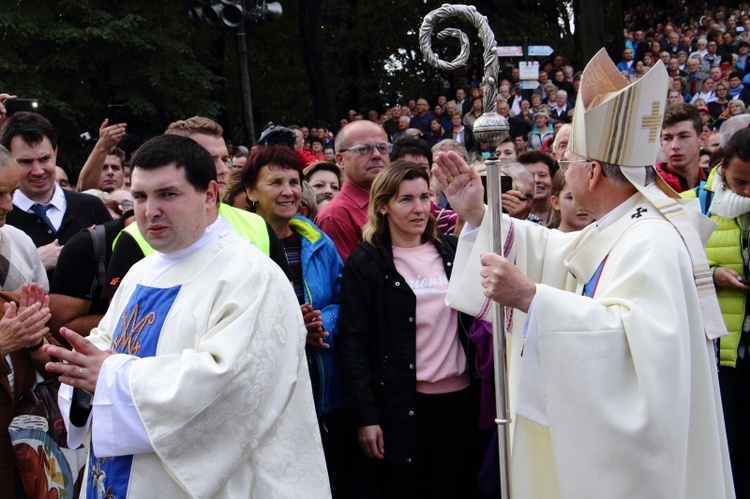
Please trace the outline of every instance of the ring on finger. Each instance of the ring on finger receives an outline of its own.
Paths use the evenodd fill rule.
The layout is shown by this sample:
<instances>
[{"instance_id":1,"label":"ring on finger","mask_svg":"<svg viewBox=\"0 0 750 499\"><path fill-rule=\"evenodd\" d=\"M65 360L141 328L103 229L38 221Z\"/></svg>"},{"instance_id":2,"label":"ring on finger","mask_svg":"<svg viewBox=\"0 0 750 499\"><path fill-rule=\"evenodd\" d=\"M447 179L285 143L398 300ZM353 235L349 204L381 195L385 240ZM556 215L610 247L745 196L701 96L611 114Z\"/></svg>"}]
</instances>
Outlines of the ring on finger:
<instances>
[{"instance_id":1,"label":"ring on finger","mask_svg":"<svg viewBox=\"0 0 750 499\"><path fill-rule=\"evenodd\" d=\"M83 367L79 367L79 369L77 375L78 378L83 378Z\"/></svg>"}]
</instances>

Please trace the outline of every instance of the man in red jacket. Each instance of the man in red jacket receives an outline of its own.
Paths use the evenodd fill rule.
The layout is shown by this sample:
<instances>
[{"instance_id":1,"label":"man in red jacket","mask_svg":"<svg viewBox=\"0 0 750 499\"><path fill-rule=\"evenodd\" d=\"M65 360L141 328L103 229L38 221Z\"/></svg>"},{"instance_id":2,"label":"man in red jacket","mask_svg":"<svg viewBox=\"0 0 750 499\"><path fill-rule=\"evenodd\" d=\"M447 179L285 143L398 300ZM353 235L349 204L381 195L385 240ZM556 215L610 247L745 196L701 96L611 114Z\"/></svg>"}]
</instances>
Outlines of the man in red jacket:
<instances>
[{"instance_id":1,"label":"man in red jacket","mask_svg":"<svg viewBox=\"0 0 750 499\"><path fill-rule=\"evenodd\" d=\"M703 123L696 107L685 103L676 103L666 107L663 120L661 136L661 148L667 160L665 163L657 163L655 167L660 176L678 193L697 187L701 180L705 180L705 175L699 165L699 157L700 149L706 138L703 129Z\"/></svg>"}]
</instances>

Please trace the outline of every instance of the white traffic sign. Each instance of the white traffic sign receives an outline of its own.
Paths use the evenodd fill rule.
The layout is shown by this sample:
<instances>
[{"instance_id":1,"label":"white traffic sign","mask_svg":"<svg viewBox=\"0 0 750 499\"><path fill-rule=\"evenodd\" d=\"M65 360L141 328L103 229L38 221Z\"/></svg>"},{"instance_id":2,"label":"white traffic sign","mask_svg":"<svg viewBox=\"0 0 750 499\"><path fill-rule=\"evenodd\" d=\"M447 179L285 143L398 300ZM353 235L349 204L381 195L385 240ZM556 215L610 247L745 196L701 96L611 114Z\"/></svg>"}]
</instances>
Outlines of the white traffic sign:
<instances>
[{"instance_id":1,"label":"white traffic sign","mask_svg":"<svg viewBox=\"0 0 750 499\"><path fill-rule=\"evenodd\" d=\"M539 65L538 61L523 61L519 63L519 75L521 80L538 80L539 76Z\"/></svg>"},{"instance_id":2,"label":"white traffic sign","mask_svg":"<svg viewBox=\"0 0 750 499\"><path fill-rule=\"evenodd\" d=\"M547 56L551 55L554 51L551 46L528 46L528 56Z\"/></svg>"},{"instance_id":3,"label":"white traffic sign","mask_svg":"<svg viewBox=\"0 0 750 499\"><path fill-rule=\"evenodd\" d=\"M536 89L540 87L540 83L538 81L534 80L523 80L519 83L521 84L521 89L524 90L532 90Z\"/></svg>"}]
</instances>

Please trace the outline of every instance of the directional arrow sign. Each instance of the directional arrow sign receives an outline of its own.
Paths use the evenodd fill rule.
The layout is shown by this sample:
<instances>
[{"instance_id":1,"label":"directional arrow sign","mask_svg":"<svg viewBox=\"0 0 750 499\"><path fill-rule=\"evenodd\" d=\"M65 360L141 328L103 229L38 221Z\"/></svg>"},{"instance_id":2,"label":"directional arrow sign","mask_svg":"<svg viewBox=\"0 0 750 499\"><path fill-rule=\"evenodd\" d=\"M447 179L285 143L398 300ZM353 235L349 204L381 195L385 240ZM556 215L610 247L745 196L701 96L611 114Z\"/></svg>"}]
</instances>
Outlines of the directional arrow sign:
<instances>
[{"instance_id":1,"label":"directional arrow sign","mask_svg":"<svg viewBox=\"0 0 750 499\"><path fill-rule=\"evenodd\" d=\"M548 56L550 55L555 51L549 46L528 46L528 56Z\"/></svg>"},{"instance_id":2,"label":"directional arrow sign","mask_svg":"<svg viewBox=\"0 0 750 499\"><path fill-rule=\"evenodd\" d=\"M532 90L540 87L540 83L538 81L530 80L522 80L521 83L520 81L522 90Z\"/></svg>"},{"instance_id":3,"label":"directional arrow sign","mask_svg":"<svg viewBox=\"0 0 750 499\"><path fill-rule=\"evenodd\" d=\"M498 46L497 49L497 55L500 57L523 57L523 46Z\"/></svg>"}]
</instances>

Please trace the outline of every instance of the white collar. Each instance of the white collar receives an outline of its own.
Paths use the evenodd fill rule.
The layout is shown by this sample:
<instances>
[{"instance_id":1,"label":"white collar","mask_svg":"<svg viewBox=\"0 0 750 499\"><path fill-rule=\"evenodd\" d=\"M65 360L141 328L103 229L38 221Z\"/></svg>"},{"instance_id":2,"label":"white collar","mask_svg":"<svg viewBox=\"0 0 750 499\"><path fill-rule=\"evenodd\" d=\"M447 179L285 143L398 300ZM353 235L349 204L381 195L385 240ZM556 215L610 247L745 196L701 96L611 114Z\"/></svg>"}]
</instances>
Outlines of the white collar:
<instances>
[{"instance_id":1,"label":"white collar","mask_svg":"<svg viewBox=\"0 0 750 499\"><path fill-rule=\"evenodd\" d=\"M204 234L196 241L187 247L170 254L157 252L158 256L163 259L178 262L183 260L196 253L208 245L224 237L235 231L230 223L223 217L217 216L216 220L206 227Z\"/></svg>"},{"instance_id":2,"label":"white collar","mask_svg":"<svg viewBox=\"0 0 750 499\"><path fill-rule=\"evenodd\" d=\"M640 201L641 195L638 191L622 203L600 218L596 223L599 232L621 218L626 213L634 208L636 204Z\"/></svg>"},{"instance_id":3,"label":"white collar","mask_svg":"<svg viewBox=\"0 0 750 499\"><path fill-rule=\"evenodd\" d=\"M54 207L64 213L67 206L67 201L64 195L63 189L61 188L55 182L53 195L48 204ZM13 204L23 211L28 212L34 204L38 202L32 200L19 189L14 193L13 200Z\"/></svg>"},{"instance_id":4,"label":"white collar","mask_svg":"<svg viewBox=\"0 0 750 499\"><path fill-rule=\"evenodd\" d=\"M143 278L141 282L146 285L154 283L167 272L180 263L209 245L229 235L235 233L234 229L228 221L222 216L217 216L217 219L210 225L206 229L203 235L196 241L187 247L173 253L166 254L158 252L153 255L153 264L150 272Z\"/></svg>"}]
</instances>

